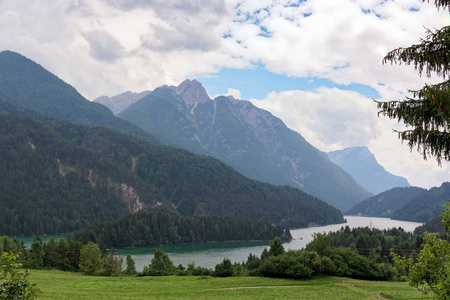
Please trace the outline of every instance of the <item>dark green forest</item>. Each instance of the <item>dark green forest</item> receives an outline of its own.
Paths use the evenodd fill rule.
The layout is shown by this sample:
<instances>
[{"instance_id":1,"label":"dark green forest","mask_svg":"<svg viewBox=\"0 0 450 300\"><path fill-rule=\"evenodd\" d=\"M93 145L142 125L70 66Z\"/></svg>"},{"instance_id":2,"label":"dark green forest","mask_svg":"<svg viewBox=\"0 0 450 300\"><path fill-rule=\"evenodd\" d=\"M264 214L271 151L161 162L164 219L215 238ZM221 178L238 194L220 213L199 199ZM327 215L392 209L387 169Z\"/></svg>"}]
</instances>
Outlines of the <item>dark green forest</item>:
<instances>
[{"instance_id":1,"label":"dark green forest","mask_svg":"<svg viewBox=\"0 0 450 300\"><path fill-rule=\"evenodd\" d=\"M420 222L427 222L431 220L438 215L443 212L445 207L445 203L450 200L450 182L445 182L439 187L435 187L423 193L419 194L400 208L393 213L391 217L393 219L409 221Z\"/></svg>"},{"instance_id":2,"label":"dark green forest","mask_svg":"<svg viewBox=\"0 0 450 300\"><path fill-rule=\"evenodd\" d=\"M0 234L22 235L69 232L98 221L111 221L129 212L140 210L160 210L181 215L209 216L233 216L255 220L260 220L289 227L305 227L312 223L323 225L344 222L340 212L322 201L294 188L275 186L248 179L216 159L196 155L183 150L152 144L100 126L77 125L18 108L6 101L0 101L0 165L3 171L1 175Z\"/></svg>"},{"instance_id":3,"label":"dark green forest","mask_svg":"<svg viewBox=\"0 0 450 300\"><path fill-rule=\"evenodd\" d=\"M18 235L24 235L68 232L82 227L93 222L115 219L127 212L125 204L115 190L111 188L111 182L124 179L112 177L110 183L96 171L109 169L108 176L116 174L125 177L120 166L102 160L101 156L61 138L51 130L42 124L27 118L3 115L0 119L0 134L2 138L0 144L0 191L0 230L1 234ZM89 181L89 171L95 169L96 178ZM129 174L130 185L135 179Z\"/></svg>"},{"instance_id":4,"label":"dark green forest","mask_svg":"<svg viewBox=\"0 0 450 300\"><path fill-rule=\"evenodd\" d=\"M183 217L179 215L171 215L166 213L138 212L139 213L127 215L111 222L105 222L88 226L81 230L74 232L75 238L84 242L91 241L109 248L114 247L134 247L155 246L172 245L181 243L185 244L218 241L243 240L271 240L277 236L289 241L292 237L288 228L284 228L279 225L274 225L259 221L253 221L231 217L214 217L210 216L200 217Z\"/></svg>"},{"instance_id":5,"label":"dark green forest","mask_svg":"<svg viewBox=\"0 0 450 300\"><path fill-rule=\"evenodd\" d=\"M344 214L349 215L356 215L360 214L365 216L380 217L391 217L391 216L395 210L399 209L409 201L421 193L425 192L426 190L422 188L416 187L401 187L397 188L394 188L374 196L362 201L354 206Z\"/></svg>"},{"instance_id":6,"label":"dark green forest","mask_svg":"<svg viewBox=\"0 0 450 300\"><path fill-rule=\"evenodd\" d=\"M365 216L382 217L389 217L393 219L407 221L420 222L425 223L432 220L434 221L416 232L421 233L427 230L435 232L442 231L439 220L437 216L444 211L445 204L450 198L450 182L445 182L439 187L435 187L428 190L416 187L396 188L389 190L367 199L359 203L345 213L349 215L355 215L360 214Z\"/></svg>"},{"instance_id":7,"label":"dark green forest","mask_svg":"<svg viewBox=\"0 0 450 300\"><path fill-rule=\"evenodd\" d=\"M257 276L300 279L321 275L327 275L372 280L400 280L408 273L408 269L393 259L392 253L416 260L422 247L423 237L407 232L400 228L385 230L372 229L367 227L351 229L347 226L335 232L315 234L314 239L302 250L285 250L281 238L277 237L270 242L270 248L265 250L259 255L249 254L247 260L241 263L233 263L226 258L212 270L194 264L174 266L168 255L157 248L154 257L142 271L136 271L134 260L128 254L126 258L126 269L123 268L124 258L120 256L113 256L102 243L115 236L110 234L116 230L123 230L123 236L131 235L129 238L141 243L145 235L152 236L155 228L159 229L159 237L166 242L175 237L182 238L182 226L189 226L190 233L212 237L225 237L232 228L221 231L227 226L238 226L241 235L247 235L251 229L252 234L261 235L261 229L269 225L261 223L253 227L246 221L228 217L224 218L202 217L175 217L162 213L140 213L124 217L115 222L99 224L57 240L52 239L46 244L37 236L28 250L19 240L0 235L0 252L20 253L19 260L26 268L53 269L80 272L91 275L112 276L130 275L135 276L191 275L200 276ZM271 226L271 234L284 231L281 226ZM438 236L450 241L448 231ZM97 243L92 243L87 236L97 240Z\"/></svg>"},{"instance_id":8,"label":"dark green forest","mask_svg":"<svg viewBox=\"0 0 450 300\"><path fill-rule=\"evenodd\" d=\"M411 257L416 258L422 246L422 236L408 232L401 228L394 228L381 230L379 229L366 227L362 228L355 228L351 229L347 226L335 232L331 232L327 234L329 241L329 245L338 248L348 248L356 250L360 254L375 260L380 263L392 263L392 259L391 254L392 252L405 257Z\"/></svg>"},{"instance_id":9,"label":"dark green forest","mask_svg":"<svg viewBox=\"0 0 450 300\"><path fill-rule=\"evenodd\" d=\"M425 223L421 226L416 227L415 231L414 229L414 234L422 234L426 232L445 232L444 224L439 216L437 216Z\"/></svg>"}]
</instances>

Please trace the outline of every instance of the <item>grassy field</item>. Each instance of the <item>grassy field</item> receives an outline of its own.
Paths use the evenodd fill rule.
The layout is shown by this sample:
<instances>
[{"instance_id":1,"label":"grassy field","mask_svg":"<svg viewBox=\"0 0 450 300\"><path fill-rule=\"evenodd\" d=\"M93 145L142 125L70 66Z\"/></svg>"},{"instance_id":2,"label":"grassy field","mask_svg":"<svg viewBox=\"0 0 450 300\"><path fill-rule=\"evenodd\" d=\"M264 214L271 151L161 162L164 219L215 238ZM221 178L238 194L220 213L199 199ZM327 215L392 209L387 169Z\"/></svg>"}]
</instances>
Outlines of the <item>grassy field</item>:
<instances>
[{"instance_id":1,"label":"grassy field","mask_svg":"<svg viewBox=\"0 0 450 300\"><path fill-rule=\"evenodd\" d=\"M210 277L177 276L161 277L100 277L86 276L81 274L56 271L44 271L32 270L30 278L43 292L38 299L177 299L313 299L412 299L430 299L419 292L409 287L406 283L365 281L334 277L323 277L307 280L291 280L251 277L214 278Z\"/></svg>"}]
</instances>

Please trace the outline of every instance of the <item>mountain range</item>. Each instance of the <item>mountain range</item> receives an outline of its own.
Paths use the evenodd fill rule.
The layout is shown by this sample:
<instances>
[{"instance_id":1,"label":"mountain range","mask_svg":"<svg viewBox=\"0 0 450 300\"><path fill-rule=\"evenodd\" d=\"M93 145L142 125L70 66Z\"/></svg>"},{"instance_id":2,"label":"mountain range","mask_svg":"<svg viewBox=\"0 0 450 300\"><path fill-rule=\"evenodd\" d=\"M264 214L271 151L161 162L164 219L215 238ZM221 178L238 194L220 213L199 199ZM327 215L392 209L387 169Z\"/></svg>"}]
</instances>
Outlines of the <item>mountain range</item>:
<instances>
[{"instance_id":1,"label":"mountain range","mask_svg":"<svg viewBox=\"0 0 450 300\"><path fill-rule=\"evenodd\" d=\"M396 187L409 187L410 185L406 178L394 175L385 170L377 161L373 153L366 147L352 147L327 153L328 157L336 164L350 174L357 183L367 191L375 195ZM112 97L102 96L92 100L107 106L116 115L120 113L130 106L146 96L152 92L147 90L140 93L134 93L129 91ZM188 80L178 87L178 91L186 89L190 84L199 85L195 80L191 82ZM197 90L201 92L201 98L208 101L208 97L205 91L203 91L201 86ZM195 102L195 97L191 97L190 102Z\"/></svg>"},{"instance_id":2,"label":"mountain range","mask_svg":"<svg viewBox=\"0 0 450 300\"><path fill-rule=\"evenodd\" d=\"M346 210L358 202L372 195L358 185L350 175L331 161L326 154L320 151L307 142L300 134L290 129L279 119L267 111L258 108L248 101L221 96L212 100L199 82L195 80L186 80L178 86L161 86L125 109L117 115L155 136L165 144L186 149L195 153L211 156L221 160L249 178L278 185L291 185L321 199L341 210Z\"/></svg>"},{"instance_id":3,"label":"mountain range","mask_svg":"<svg viewBox=\"0 0 450 300\"><path fill-rule=\"evenodd\" d=\"M190 216L232 216L281 224L291 227L305 227L311 224L323 225L344 222L342 213L328 204L296 188L259 182L245 177L217 159L192 153L181 149L160 145L160 140L124 120L117 118L103 105L87 101L73 88L34 62L16 53L7 51L0 53L0 79L0 167L0 234L18 235L68 232L94 222L112 220L124 214L145 210L161 210L169 213ZM200 96L190 91L180 91L188 99Z\"/></svg>"},{"instance_id":4,"label":"mountain range","mask_svg":"<svg viewBox=\"0 0 450 300\"><path fill-rule=\"evenodd\" d=\"M51 115L56 118L79 124L94 125L101 125L117 131L132 135L153 143L160 143L154 136L133 125L129 122L117 117L106 107L97 103L89 101L82 96L76 89L63 81L53 74L49 72L40 65L16 52L8 51L2 51L0 54L0 97L13 103L19 107Z\"/></svg>"},{"instance_id":5,"label":"mountain range","mask_svg":"<svg viewBox=\"0 0 450 300\"><path fill-rule=\"evenodd\" d=\"M92 101L102 104L107 107L112 111L114 115L116 115L121 112L129 106L133 104L149 94L152 91L145 91L138 93L136 93L129 91L112 97L104 96L100 96Z\"/></svg>"},{"instance_id":6,"label":"mountain range","mask_svg":"<svg viewBox=\"0 0 450 300\"><path fill-rule=\"evenodd\" d=\"M396 187L411 187L406 178L394 175L385 170L377 161L373 153L366 147L351 147L345 149L327 153L330 159L335 163L342 168L352 176L358 184L371 193L375 195Z\"/></svg>"}]
</instances>

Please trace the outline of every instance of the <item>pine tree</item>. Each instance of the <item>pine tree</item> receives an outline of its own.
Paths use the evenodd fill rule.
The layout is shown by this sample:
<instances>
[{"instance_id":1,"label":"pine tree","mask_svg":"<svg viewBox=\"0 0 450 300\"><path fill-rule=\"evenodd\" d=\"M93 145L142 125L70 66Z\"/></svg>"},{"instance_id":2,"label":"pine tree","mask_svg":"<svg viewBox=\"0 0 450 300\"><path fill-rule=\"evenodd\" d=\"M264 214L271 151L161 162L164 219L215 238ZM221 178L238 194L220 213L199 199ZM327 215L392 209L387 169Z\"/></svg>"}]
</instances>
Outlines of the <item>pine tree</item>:
<instances>
[{"instance_id":1,"label":"pine tree","mask_svg":"<svg viewBox=\"0 0 450 300\"><path fill-rule=\"evenodd\" d=\"M130 254L127 254L126 259L126 268L125 273L129 275L135 275L136 273L135 261L133 259Z\"/></svg>"},{"instance_id":2,"label":"pine tree","mask_svg":"<svg viewBox=\"0 0 450 300\"><path fill-rule=\"evenodd\" d=\"M285 251L284 247L283 247L281 238L277 237L272 241L270 243L270 248L268 254L270 256L278 256L284 253Z\"/></svg>"},{"instance_id":3,"label":"pine tree","mask_svg":"<svg viewBox=\"0 0 450 300\"><path fill-rule=\"evenodd\" d=\"M31 259L32 263L31 263L33 268L40 268L42 267L44 262L43 257L44 259L44 253L43 244L41 238L37 235L31 246Z\"/></svg>"},{"instance_id":4,"label":"pine tree","mask_svg":"<svg viewBox=\"0 0 450 300\"><path fill-rule=\"evenodd\" d=\"M429 157L436 157L439 166L443 160L450 161L450 82L448 78L450 70L450 25L439 29L432 30L428 29L426 39L422 39L420 44L415 45L405 48L398 48L388 53L383 59L383 63L391 62L397 64L403 63L407 65L413 64L421 77L424 73L428 78L434 73L445 80L439 84L426 85L419 90L409 90L412 96L400 101L377 102L380 114L404 123L407 127L404 131L396 131L402 141L407 141L410 148L416 147L426 160ZM450 10L450 0L435 0L435 7Z\"/></svg>"}]
</instances>

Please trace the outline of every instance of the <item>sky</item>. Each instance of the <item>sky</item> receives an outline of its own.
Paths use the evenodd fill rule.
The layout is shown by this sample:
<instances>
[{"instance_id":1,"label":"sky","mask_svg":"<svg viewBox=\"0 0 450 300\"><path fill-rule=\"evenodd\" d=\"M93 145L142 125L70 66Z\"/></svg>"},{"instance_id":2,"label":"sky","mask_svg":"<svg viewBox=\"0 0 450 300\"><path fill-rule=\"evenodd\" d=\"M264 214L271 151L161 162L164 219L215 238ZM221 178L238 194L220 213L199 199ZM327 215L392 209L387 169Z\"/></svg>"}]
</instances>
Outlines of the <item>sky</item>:
<instances>
[{"instance_id":1,"label":"sky","mask_svg":"<svg viewBox=\"0 0 450 300\"><path fill-rule=\"evenodd\" d=\"M432 157L425 162L420 154L401 143L393 129L401 129L403 125L378 115L374 99L382 101L404 99L410 90L419 89L424 85L439 82L443 78L420 76L413 66L382 64L382 59L388 51L418 43L426 36L426 28L439 28L450 24L449 11L435 8L432 1L423 3L419 0L313 0L303 1L281 0L81 0L77 1L61 0L0 0L0 50L12 50L28 57L76 88L82 95L91 100L102 95L112 96L127 91L139 92L153 89L164 84L177 85L186 79L198 79L212 97L219 95L232 95L236 98L250 101L256 106L269 111L285 122L287 126L303 135L312 145L325 152L357 146L367 146L387 171L407 178L411 185L429 188L450 180L450 163L444 163L440 167Z\"/></svg>"}]
</instances>

